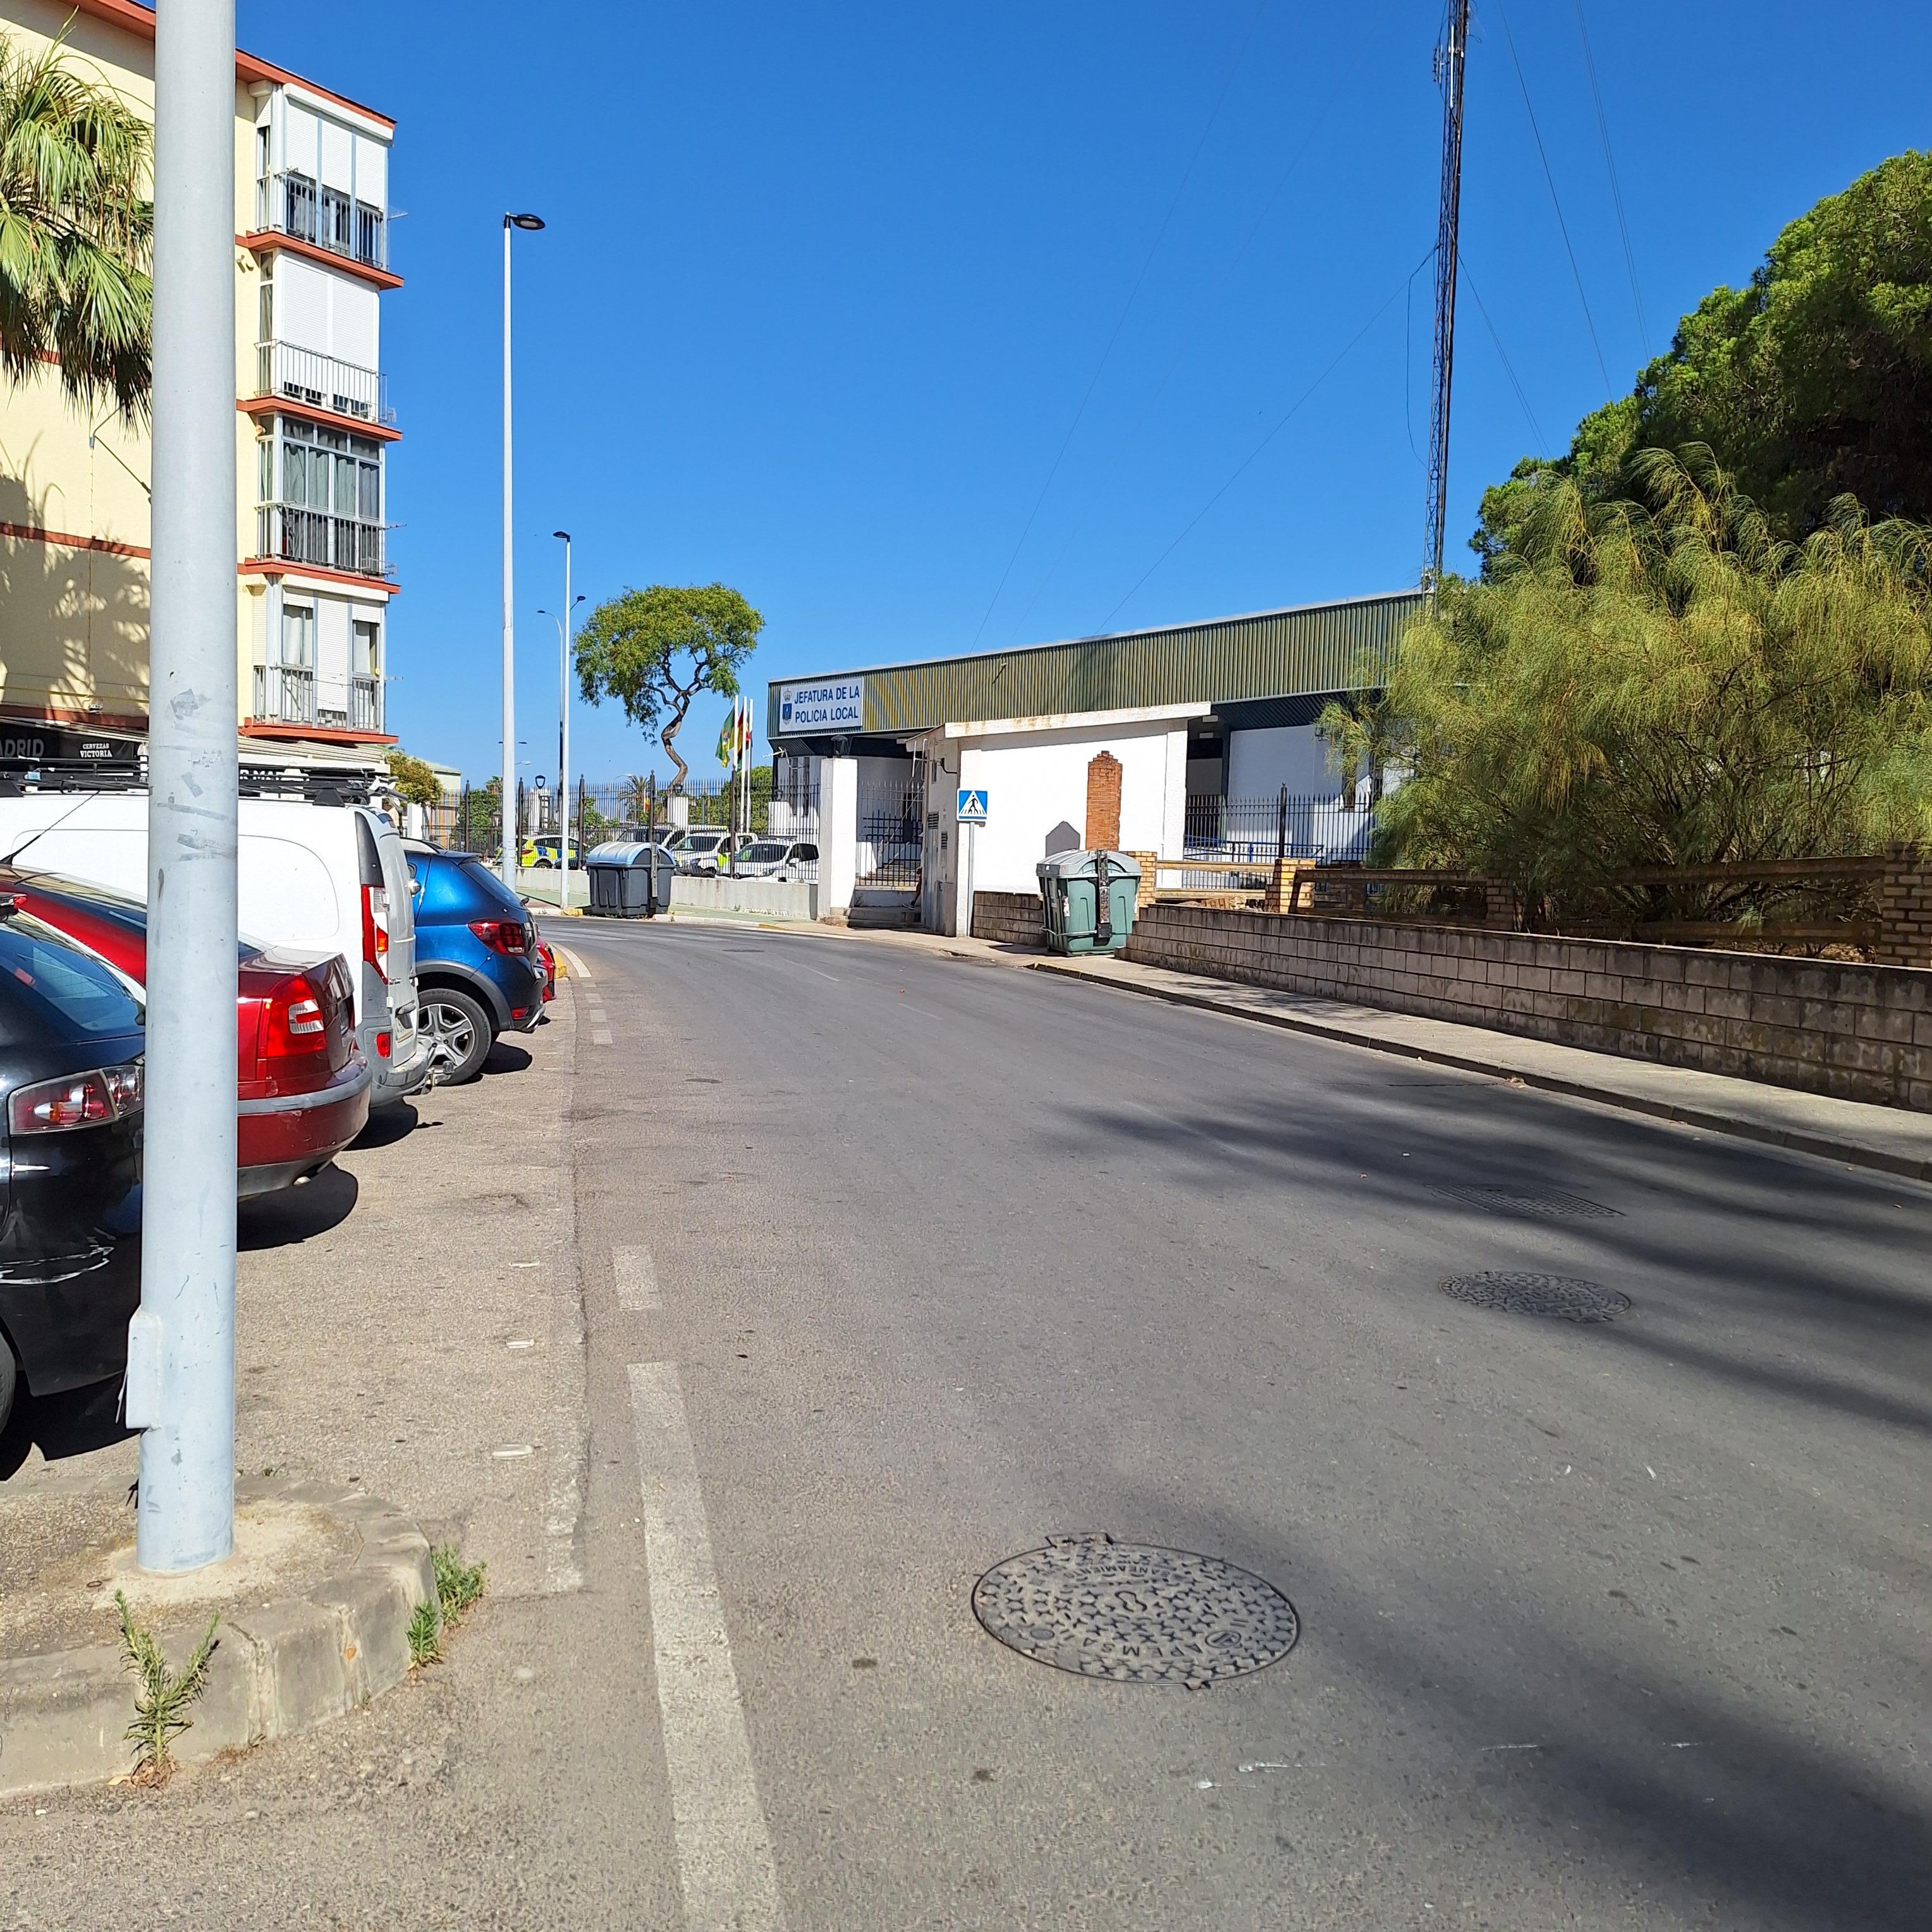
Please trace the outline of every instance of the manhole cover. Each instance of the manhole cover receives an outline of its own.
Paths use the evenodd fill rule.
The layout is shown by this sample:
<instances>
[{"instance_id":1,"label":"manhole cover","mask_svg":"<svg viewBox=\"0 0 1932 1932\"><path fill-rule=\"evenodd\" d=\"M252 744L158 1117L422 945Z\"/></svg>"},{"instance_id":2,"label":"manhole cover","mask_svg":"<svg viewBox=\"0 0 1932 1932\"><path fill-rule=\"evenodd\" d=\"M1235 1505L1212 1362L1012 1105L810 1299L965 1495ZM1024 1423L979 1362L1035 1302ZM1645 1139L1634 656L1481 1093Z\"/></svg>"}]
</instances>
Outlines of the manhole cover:
<instances>
[{"instance_id":1,"label":"manhole cover","mask_svg":"<svg viewBox=\"0 0 1932 1932\"><path fill-rule=\"evenodd\" d=\"M1580 1196L1559 1191L1497 1185L1435 1185L1431 1191L1488 1211L1549 1218L1620 1218L1622 1211Z\"/></svg>"},{"instance_id":2,"label":"manhole cover","mask_svg":"<svg viewBox=\"0 0 1932 1932\"><path fill-rule=\"evenodd\" d=\"M988 1570L974 1586L974 1615L992 1636L1033 1659L1071 1672L1123 1682L1178 1683L1193 1688L1261 1670L1286 1654L1299 1637L1299 1618L1290 1602L1267 1581L1219 1559L1167 1548L1114 1542L1102 1534L1052 1539L1046 1547L1016 1556Z\"/></svg>"},{"instance_id":3,"label":"manhole cover","mask_svg":"<svg viewBox=\"0 0 1932 1932\"><path fill-rule=\"evenodd\" d=\"M1632 1304L1627 1296L1590 1281L1538 1273L1485 1272L1444 1280L1441 1291L1453 1298L1476 1306L1553 1317L1581 1323L1608 1322L1628 1311Z\"/></svg>"}]
</instances>

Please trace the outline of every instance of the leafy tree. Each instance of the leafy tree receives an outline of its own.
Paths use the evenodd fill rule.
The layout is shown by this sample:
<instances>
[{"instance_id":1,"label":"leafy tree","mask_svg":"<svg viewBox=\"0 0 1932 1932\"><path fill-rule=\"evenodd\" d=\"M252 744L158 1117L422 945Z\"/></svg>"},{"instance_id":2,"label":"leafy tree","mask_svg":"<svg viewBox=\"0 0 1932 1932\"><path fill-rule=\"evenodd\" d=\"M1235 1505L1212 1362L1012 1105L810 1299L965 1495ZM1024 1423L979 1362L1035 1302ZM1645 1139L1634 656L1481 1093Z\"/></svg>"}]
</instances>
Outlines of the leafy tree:
<instances>
[{"instance_id":1,"label":"leafy tree","mask_svg":"<svg viewBox=\"0 0 1932 1932\"><path fill-rule=\"evenodd\" d=\"M1486 493L1473 547L1490 568L1546 488L1572 480L1592 502L1641 496L1632 460L1644 449L1705 444L1780 533L1798 537L1826 524L1834 497L1853 494L1876 516L1932 520L1932 154L1910 151L1888 159L1786 227L1746 288L1719 287L1681 322L1670 351L1646 366L1633 394L1584 418L1568 456L1552 462L1526 458L1505 483Z\"/></svg>"},{"instance_id":2,"label":"leafy tree","mask_svg":"<svg viewBox=\"0 0 1932 1932\"><path fill-rule=\"evenodd\" d=\"M403 752L399 748L391 748L386 754L392 789L404 803L430 808L440 805L443 799L442 785L429 764Z\"/></svg>"},{"instance_id":3,"label":"leafy tree","mask_svg":"<svg viewBox=\"0 0 1932 1932\"><path fill-rule=\"evenodd\" d=\"M1704 449L1678 458L1653 450L1630 460L1630 482L1645 500L1594 503L1578 478L1560 476L1541 486L1486 583L1451 579L1402 640L1382 696L1370 706L1330 706L1321 725L1341 758L1378 750L1407 776L1382 806L1377 856L1386 863L1464 866L1515 884L1535 925L1561 910L1633 917L1730 916L1718 894L1670 900L1612 880L1627 868L1861 854L1932 837L1932 530L1897 520L1872 526L1849 496L1801 544L1786 541Z\"/></svg>"},{"instance_id":4,"label":"leafy tree","mask_svg":"<svg viewBox=\"0 0 1932 1932\"><path fill-rule=\"evenodd\" d=\"M62 37L35 54L0 31L0 366L16 382L57 357L62 387L76 402L90 409L109 399L129 417L145 414L150 392L152 129L110 88L75 71Z\"/></svg>"},{"instance_id":5,"label":"leafy tree","mask_svg":"<svg viewBox=\"0 0 1932 1932\"><path fill-rule=\"evenodd\" d=\"M632 722L648 731L663 723L659 741L676 768L671 789L681 791L689 772L674 741L700 692L732 698L740 694L739 672L754 650L764 620L736 591L716 582L703 586L651 586L643 590L631 590L598 606L578 632L574 656L582 693L586 701L620 700Z\"/></svg>"},{"instance_id":6,"label":"leafy tree","mask_svg":"<svg viewBox=\"0 0 1932 1932\"><path fill-rule=\"evenodd\" d=\"M484 854L500 851L502 784L500 776L492 776L482 787L465 789L460 803L457 842L462 850Z\"/></svg>"}]
</instances>

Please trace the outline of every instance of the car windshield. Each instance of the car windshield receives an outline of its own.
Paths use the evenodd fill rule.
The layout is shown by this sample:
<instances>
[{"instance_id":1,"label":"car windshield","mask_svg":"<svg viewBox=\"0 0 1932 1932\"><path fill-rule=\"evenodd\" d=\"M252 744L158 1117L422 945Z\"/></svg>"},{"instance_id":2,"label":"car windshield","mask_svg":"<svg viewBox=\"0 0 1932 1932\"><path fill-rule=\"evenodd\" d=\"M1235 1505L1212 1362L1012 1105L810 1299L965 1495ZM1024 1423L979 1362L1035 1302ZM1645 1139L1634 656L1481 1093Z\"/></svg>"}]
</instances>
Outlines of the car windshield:
<instances>
[{"instance_id":1,"label":"car windshield","mask_svg":"<svg viewBox=\"0 0 1932 1932\"><path fill-rule=\"evenodd\" d=\"M0 1030L10 1038L17 1035L16 1000L28 1007L35 1030L50 1028L60 1033L98 1035L139 1032L144 1023L144 1005L125 980L105 962L37 920L18 914L0 920Z\"/></svg>"}]
</instances>

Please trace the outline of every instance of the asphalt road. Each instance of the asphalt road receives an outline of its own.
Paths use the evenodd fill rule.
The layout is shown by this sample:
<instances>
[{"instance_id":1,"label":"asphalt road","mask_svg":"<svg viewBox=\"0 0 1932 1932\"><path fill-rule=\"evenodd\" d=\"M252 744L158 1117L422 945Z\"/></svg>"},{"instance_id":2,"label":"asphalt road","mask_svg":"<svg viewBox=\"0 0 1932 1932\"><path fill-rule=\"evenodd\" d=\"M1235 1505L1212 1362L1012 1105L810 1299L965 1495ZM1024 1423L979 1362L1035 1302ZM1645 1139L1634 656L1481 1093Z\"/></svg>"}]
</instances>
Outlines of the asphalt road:
<instances>
[{"instance_id":1,"label":"asphalt road","mask_svg":"<svg viewBox=\"0 0 1932 1932\"><path fill-rule=\"evenodd\" d=\"M677 1364L779 1892L794 1928L1420 1926L1923 1927L1932 1885L1932 1768L1928 1764L1932 1200L1924 1190L1368 1053L881 945L714 928L572 927L609 1016L612 1046L580 1065L574 1120L595 1414L614 1440L622 1364ZM1212 1554L1274 1582L1303 1620L1300 1645L1274 1667L1204 1690L1096 1682L1046 1668L993 1642L970 1614L974 1580L999 1559L1081 1532ZM1617 1322L1583 1326L1463 1306L1438 1291L1448 1276L1516 1269L1593 1280L1631 1299ZM598 1248L648 1246L662 1311L624 1313L599 1267ZM1564 1192L1610 1214L1495 1213L1438 1190L1473 1185Z\"/></svg>"},{"instance_id":2,"label":"asphalt road","mask_svg":"<svg viewBox=\"0 0 1932 1932\"><path fill-rule=\"evenodd\" d=\"M412 1924L901 1932L905 1928L1726 1928L1922 1929L1932 1889L1932 1191L1366 1052L862 938L572 922L566 942L586 960L568 1117L584 1328L582 1515L564 1537L582 1589L488 1606L423 1700L382 1700L364 1730L263 1750L193 1817L221 1877L182 1917L218 1924ZM1082 1533L1207 1554L1268 1580L1293 1600L1301 1636L1281 1661L1207 1688L1100 1681L1048 1668L992 1640L972 1614L974 1581L1002 1559ZM1484 1270L1582 1278L1630 1298L1621 1319L1588 1326L1465 1305L1438 1284ZM34 1844L47 1880L15 1894L37 1924L106 1814L80 1806ZM415 1725L436 1732L386 1803L356 1788L355 1757L389 1775ZM1606 1213L1496 1211L1444 1189L1564 1195ZM250 1863L218 1818L244 1803L278 1826ZM278 1889L262 1870L321 1871L354 1864L362 1889ZM140 1870L141 1830L113 1813L121 1872Z\"/></svg>"}]
</instances>

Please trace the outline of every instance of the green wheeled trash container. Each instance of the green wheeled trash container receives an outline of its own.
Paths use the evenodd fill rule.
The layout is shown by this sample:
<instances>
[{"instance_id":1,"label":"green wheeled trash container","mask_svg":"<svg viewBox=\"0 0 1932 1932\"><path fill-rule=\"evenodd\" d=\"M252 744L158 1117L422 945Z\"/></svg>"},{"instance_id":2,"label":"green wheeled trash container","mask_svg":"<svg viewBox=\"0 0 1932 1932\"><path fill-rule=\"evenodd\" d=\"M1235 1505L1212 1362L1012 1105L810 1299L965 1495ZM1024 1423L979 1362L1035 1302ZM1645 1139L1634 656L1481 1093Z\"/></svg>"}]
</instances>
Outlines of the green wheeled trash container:
<instances>
[{"instance_id":1,"label":"green wheeled trash container","mask_svg":"<svg viewBox=\"0 0 1932 1932\"><path fill-rule=\"evenodd\" d=\"M1141 875L1140 863L1132 855L1115 850L1071 851L1042 861L1036 867L1043 902L1044 933L1048 950L1061 955L1117 952L1124 946L1135 922Z\"/></svg>"}]
</instances>

